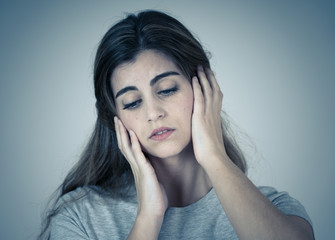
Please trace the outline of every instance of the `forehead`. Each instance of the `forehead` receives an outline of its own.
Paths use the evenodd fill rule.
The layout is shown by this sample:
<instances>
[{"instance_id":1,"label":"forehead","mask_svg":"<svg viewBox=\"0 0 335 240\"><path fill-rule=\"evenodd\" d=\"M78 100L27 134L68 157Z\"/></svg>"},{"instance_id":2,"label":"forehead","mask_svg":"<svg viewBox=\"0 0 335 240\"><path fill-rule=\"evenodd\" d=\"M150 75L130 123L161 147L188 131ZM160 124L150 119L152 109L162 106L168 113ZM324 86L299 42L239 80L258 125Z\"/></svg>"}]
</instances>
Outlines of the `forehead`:
<instances>
[{"instance_id":1,"label":"forehead","mask_svg":"<svg viewBox=\"0 0 335 240\"><path fill-rule=\"evenodd\" d=\"M135 61L123 64L119 66L115 69L111 79L112 86L114 93L120 89L127 86L138 86L143 84L148 85L153 78L159 74L169 71L175 71L181 74L180 70L170 58L164 54L153 50L147 50L140 53L135 59Z\"/></svg>"}]
</instances>

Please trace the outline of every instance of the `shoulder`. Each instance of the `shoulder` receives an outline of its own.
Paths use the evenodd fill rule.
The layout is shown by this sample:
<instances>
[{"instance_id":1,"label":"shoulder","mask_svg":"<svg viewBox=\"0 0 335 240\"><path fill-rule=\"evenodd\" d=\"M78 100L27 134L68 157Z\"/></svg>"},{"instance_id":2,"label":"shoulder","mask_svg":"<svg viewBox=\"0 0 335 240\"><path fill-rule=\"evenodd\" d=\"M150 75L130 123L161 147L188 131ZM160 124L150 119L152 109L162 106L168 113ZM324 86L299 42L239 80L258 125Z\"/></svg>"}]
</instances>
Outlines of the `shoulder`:
<instances>
[{"instance_id":1,"label":"shoulder","mask_svg":"<svg viewBox=\"0 0 335 240\"><path fill-rule=\"evenodd\" d=\"M129 223L129 218L133 218L136 216L137 204L136 196L127 198L119 198L112 195L112 194L97 187L87 186L89 187L80 187L62 196L57 203L51 221L51 236L56 236L62 239L80 239L93 238L101 233L115 234L113 228L107 227L105 225L115 226L120 222ZM103 240L106 236L101 236Z\"/></svg>"},{"instance_id":2,"label":"shoulder","mask_svg":"<svg viewBox=\"0 0 335 240\"><path fill-rule=\"evenodd\" d=\"M288 215L293 215L298 216L304 219L310 223L312 225L311 219L309 217L306 210L300 201L289 195L289 193L285 191L277 191L275 188L267 186L259 186L258 188L262 194L268 198L277 208L285 214Z\"/></svg>"},{"instance_id":3,"label":"shoulder","mask_svg":"<svg viewBox=\"0 0 335 240\"><path fill-rule=\"evenodd\" d=\"M286 207L284 206L290 204L297 205L301 205L301 203L297 200L289 195L288 192L284 191L277 191L275 188L267 186L259 186L258 188L263 195L265 196L272 202L277 206L279 206Z\"/></svg>"},{"instance_id":4,"label":"shoulder","mask_svg":"<svg viewBox=\"0 0 335 240\"><path fill-rule=\"evenodd\" d=\"M57 208L71 210L69 209L76 210L82 210L99 207L107 206L109 207L117 205L127 205L136 204L137 200L136 199L136 195L132 194L128 197L123 198L118 196L113 195L112 193L105 190L99 187L95 186L86 186L84 187L80 187L70 192L63 195L59 200L56 205Z\"/></svg>"}]
</instances>

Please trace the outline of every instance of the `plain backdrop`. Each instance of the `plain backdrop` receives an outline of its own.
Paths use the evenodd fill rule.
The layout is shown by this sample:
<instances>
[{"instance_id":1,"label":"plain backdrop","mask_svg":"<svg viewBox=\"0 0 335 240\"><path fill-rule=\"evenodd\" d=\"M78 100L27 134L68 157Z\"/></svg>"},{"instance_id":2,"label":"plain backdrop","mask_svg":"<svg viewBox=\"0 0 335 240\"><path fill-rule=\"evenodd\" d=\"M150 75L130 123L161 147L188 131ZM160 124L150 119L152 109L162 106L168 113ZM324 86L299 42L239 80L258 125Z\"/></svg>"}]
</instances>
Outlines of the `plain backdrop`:
<instances>
[{"instance_id":1,"label":"plain backdrop","mask_svg":"<svg viewBox=\"0 0 335 240\"><path fill-rule=\"evenodd\" d=\"M334 1L250 1L121 1L9 1L0 3L0 65L1 71L0 100L0 194L0 239L34 239L39 232L40 218L49 197L61 182L71 167L77 160L92 130L96 117L92 72L94 57L98 43L109 27L127 13L151 8L165 11L180 20L198 37L205 48L212 53L211 63L224 94L223 107L233 120L237 136L248 158L250 177L256 185L270 185L295 197L304 205L312 220L317 239L334 239L334 191L335 113L334 109L335 97L335 8Z\"/></svg>"}]
</instances>

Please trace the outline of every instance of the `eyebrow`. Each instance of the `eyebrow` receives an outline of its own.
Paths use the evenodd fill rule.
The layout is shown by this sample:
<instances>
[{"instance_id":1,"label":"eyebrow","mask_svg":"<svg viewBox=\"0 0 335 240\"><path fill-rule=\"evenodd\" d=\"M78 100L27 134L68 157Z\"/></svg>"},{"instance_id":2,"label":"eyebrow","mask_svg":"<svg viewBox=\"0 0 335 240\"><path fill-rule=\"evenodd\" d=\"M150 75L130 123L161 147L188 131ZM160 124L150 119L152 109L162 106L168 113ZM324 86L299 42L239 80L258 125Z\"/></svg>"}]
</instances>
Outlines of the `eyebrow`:
<instances>
[{"instance_id":1,"label":"eyebrow","mask_svg":"<svg viewBox=\"0 0 335 240\"><path fill-rule=\"evenodd\" d=\"M168 71L170 72L167 72L160 74L153 78L150 82L150 86L152 86L158 81L163 78L168 77L166 76L177 75L181 75L177 72L173 71Z\"/></svg>"},{"instance_id":2,"label":"eyebrow","mask_svg":"<svg viewBox=\"0 0 335 240\"><path fill-rule=\"evenodd\" d=\"M152 86L157 82L163 78L174 75L181 75L177 72L173 71L169 71L160 74L154 77L150 82L150 86ZM129 91L134 91L138 90L138 88L134 86L128 86L124 88L123 88L117 92L117 93L115 97L116 98L123 94L124 94Z\"/></svg>"}]
</instances>

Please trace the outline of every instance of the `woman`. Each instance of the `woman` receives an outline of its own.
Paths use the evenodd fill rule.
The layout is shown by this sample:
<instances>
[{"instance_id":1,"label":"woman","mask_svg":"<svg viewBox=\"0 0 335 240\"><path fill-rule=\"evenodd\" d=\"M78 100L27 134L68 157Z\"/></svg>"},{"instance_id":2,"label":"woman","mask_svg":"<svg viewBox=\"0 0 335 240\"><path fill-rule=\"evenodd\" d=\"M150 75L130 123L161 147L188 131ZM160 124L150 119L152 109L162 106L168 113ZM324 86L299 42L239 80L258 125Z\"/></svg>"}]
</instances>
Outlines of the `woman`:
<instances>
[{"instance_id":1,"label":"woman","mask_svg":"<svg viewBox=\"0 0 335 240\"><path fill-rule=\"evenodd\" d=\"M279 193L271 187L256 188L245 175L246 167L243 155L228 131L226 121L220 117L222 101L222 94L210 66L209 61L201 45L183 25L175 19L163 13L154 11L146 11L135 15L130 15L113 26L105 35L100 44L96 55L94 77L96 104L98 116L94 132L80 160L67 177L61 187L61 193L53 212L49 215L44 234L52 239L250 239L313 239L313 233L309 217L300 203L285 193Z\"/></svg>"}]
</instances>

